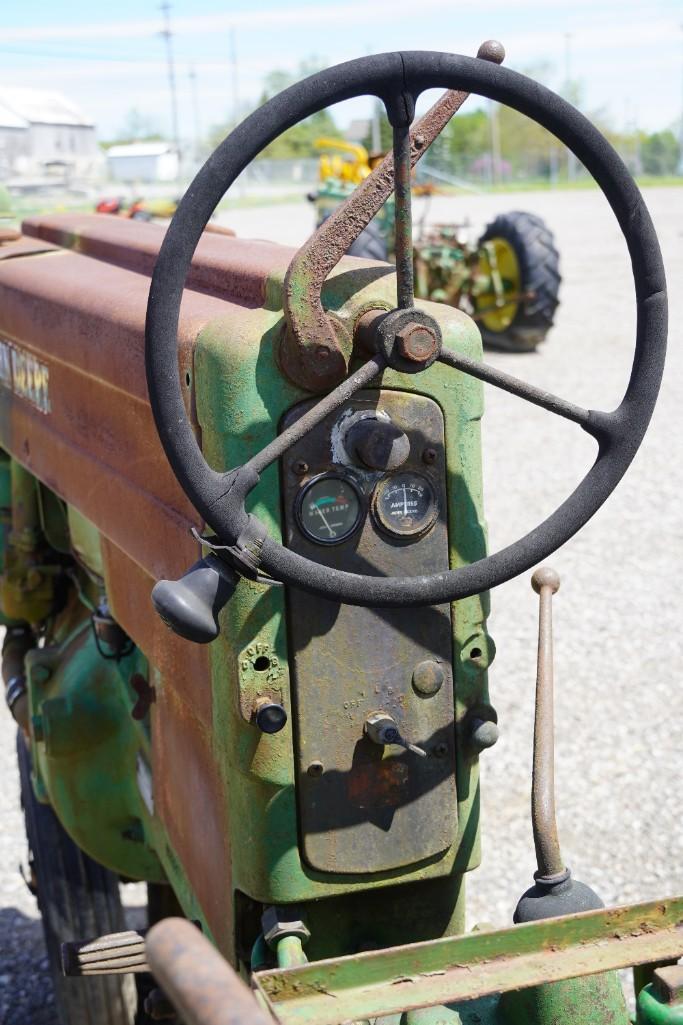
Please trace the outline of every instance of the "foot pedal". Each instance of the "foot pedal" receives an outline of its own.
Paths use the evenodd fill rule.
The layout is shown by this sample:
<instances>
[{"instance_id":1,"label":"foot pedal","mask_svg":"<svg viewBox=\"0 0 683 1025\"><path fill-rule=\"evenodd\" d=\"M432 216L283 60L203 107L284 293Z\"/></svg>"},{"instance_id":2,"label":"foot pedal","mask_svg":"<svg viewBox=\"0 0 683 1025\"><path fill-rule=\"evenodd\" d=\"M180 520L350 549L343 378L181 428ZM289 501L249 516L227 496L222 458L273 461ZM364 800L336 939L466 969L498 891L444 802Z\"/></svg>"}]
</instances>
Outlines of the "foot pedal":
<instances>
[{"instance_id":1,"label":"foot pedal","mask_svg":"<svg viewBox=\"0 0 683 1025\"><path fill-rule=\"evenodd\" d=\"M98 975L149 972L145 951L145 931L131 930L97 937L87 940L65 942L61 946L62 968L63 974L70 977Z\"/></svg>"}]
</instances>

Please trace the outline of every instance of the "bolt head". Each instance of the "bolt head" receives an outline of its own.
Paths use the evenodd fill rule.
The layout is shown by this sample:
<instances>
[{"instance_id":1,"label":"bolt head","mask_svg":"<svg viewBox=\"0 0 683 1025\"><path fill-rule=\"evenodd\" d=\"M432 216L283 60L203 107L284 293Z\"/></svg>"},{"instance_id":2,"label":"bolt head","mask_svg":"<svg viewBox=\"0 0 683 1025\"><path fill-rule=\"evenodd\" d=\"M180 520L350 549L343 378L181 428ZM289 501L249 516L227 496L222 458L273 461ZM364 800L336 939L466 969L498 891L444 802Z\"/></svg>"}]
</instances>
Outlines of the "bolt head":
<instances>
[{"instance_id":1,"label":"bolt head","mask_svg":"<svg viewBox=\"0 0 683 1025\"><path fill-rule=\"evenodd\" d=\"M407 325L396 335L396 350L403 359L415 363L423 363L433 358L438 350L438 340L435 333L429 328L421 324L416 323Z\"/></svg>"},{"instance_id":2,"label":"bolt head","mask_svg":"<svg viewBox=\"0 0 683 1025\"><path fill-rule=\"evenodd\" d=\"M683 964L675 964L677 965L661 966L656 968L653 973L652 988L655 996L663 1003L674 1004L683 1002Z\"/></svg>"}]
</instances>

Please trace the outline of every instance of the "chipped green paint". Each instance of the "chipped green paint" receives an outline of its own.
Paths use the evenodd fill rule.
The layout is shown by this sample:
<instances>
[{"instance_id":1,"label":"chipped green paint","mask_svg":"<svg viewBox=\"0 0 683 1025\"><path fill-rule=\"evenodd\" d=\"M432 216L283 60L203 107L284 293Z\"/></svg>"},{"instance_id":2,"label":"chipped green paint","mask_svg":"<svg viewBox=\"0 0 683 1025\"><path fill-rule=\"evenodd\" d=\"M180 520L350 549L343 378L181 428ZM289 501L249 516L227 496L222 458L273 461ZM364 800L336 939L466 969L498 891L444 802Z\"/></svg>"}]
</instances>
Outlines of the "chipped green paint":
<instances>
[{"instance_id":1,"label":"chipped green paint","mask_svg":"<svg viewBox=\"0 0 683 1025\"><path fill-rule=\"evenodd\" d=\"M288 708L291 701L283 590L243 581L222 615L222 635L211 647L213 672L214 754L224 782L229 821L239 823L239 838L233 846L233 886L263 903L302 901L442 878L442 890L435 886L430 901L435 909L448 893L451 908L442 928L450 932L463 927L461 888L450 878L478 864L478 762L459 746L458 777L460 835L446 855L403 871L373 875L341 876L316 872L303 864L298 849L291 725L275 736L261 736L239 711L253 698L253 672L242 667L244 652L262 645L278 662L277 688ZM211 465L220 470L241 463L272 439L285 412L308 395L284 379L277 368L277 349L282 328L281 279L268 282L266 309L243 310L238 318L211 323L199 335L194 356L194 385L204 453ZM433 397L443 409L446 427L447 462L450 470L449 521L452 566L465 564L484 556L486 543L482 507L479 422L482 412L482 388L477 381L437 364L418 377L385 371L382 387L419 392ZM455 643L456 717L461 721L469 707L487 702L486 669L494 648L486 633L487 595L459 601L455 611ZM373 306L393 306L396 279L383 268L350 269L343 260L326 285L323 301L349 331L361 313ZM430 312L439 320L446 344L476 359L482 353L477 327L460 311L430 307ZM276 538L281 537L278 468L270 467L251 496L250 507ZM471 659L470 648L479 647L483 655ZM234 699L242 684L249 693Z\"/></svg>"}]
</instances>

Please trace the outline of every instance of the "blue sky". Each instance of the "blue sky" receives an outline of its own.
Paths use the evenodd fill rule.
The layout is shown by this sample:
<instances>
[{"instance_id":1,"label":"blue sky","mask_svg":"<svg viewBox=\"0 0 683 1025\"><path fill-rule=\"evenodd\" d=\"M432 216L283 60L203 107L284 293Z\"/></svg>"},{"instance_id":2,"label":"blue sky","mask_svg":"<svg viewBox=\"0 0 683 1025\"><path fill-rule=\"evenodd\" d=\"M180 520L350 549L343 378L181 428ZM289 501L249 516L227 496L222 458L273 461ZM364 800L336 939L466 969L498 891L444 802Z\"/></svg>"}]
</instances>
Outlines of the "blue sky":
<instances>
[{"instance_id":1,"label":"blue sky","mask_svg":"<svg viewBox=\"0 0 683 1025\"><path fill-rule=\"evenodd\" d=\"M240 101L257 100L265 73L273 69L296 70L301 61L315 55L321 64L332 64L368 53L397 49L440 49L473 54L482 40L493 36L505 44L509 66L522 71L544 63L548 85L562 87L568 51L572 78L582 81L584 111L607 110L616 128L636 124L647 131L671 125L680 117L683 100L683 4L669 0L573 0L559 4L550 0L402 0L251 0L194 0L171 0L182 136L193 134L191 68L195 71L202 129L227 120L232 109L231 30L238 57ZM120 0L106 7L79 0L52 2L4 0L0 38L0 87L23 86L57 89L78 103L97 124L101 137L110 137L123 127L132 107L167 131L170 119L161 12L157 0ZM340 125L366 112L361 100L338 112Z\"/></svg>"}]
</instances>

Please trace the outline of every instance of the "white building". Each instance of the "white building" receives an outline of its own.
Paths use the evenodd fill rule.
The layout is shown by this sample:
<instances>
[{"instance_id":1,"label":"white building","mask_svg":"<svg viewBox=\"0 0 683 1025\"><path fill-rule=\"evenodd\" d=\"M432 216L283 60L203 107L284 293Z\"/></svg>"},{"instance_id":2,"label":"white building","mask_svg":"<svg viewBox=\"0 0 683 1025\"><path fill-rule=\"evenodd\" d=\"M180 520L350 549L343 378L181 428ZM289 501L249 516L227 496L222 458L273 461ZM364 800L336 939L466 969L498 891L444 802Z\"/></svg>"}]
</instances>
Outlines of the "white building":
<instances>
[{"instance_id":1,"label":"white building","mask_svg":"<svg viewBox=\"0 0 683 1025\"><path fill-rule=\"evenodd\" d=\"M101 164L101 158L97 144L94 124L72 103L59 93L41 90L0 87L0 177L55 175L63 178L92 176Z\"/></svg>"},{"instance_id":2,"label":"white building","mask_svg":"<svg viewBox=\"0 0 683 1025\"><path fill-rule=\"evenodd\" d=\"M116 145L109 148L106 155L109 178L115 181L129 183L171 182L177 180L179 171L178 154L167 142L147 142Z\"/></svg>"}]
</instances>

